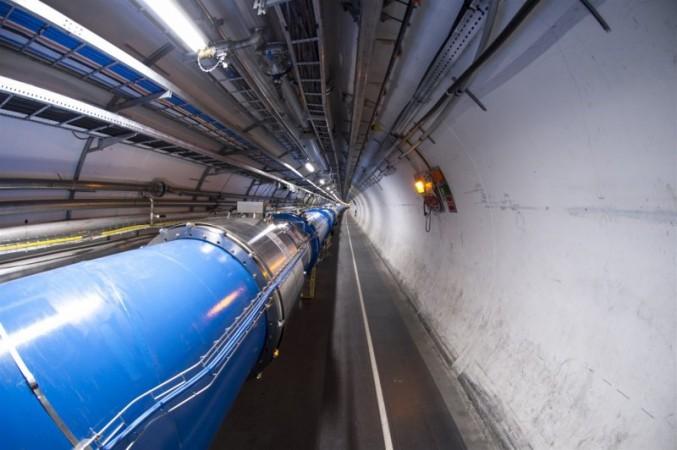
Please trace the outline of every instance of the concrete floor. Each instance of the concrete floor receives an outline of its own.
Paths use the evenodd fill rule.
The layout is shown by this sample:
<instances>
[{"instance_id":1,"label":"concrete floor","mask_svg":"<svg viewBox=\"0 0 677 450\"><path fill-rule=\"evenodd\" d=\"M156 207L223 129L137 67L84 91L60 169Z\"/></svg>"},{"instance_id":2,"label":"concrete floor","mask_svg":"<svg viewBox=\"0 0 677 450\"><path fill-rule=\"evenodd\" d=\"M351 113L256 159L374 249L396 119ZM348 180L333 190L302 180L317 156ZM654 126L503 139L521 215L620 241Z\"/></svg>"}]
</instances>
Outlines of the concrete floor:
<instances>
[{"instance_id":1,"label":"concrete floor","mask_svg":"<svg viewBox=\"0 0 677 450\"><path fill-rule=\"evenodd\" d=\"M420 340L430 339L427 335L416 334L403 318L412 321L402 310L402 295L394 279L354 222L346 215L340 228L336 229L333 244L324 260L318 265L316 297L311 300L304 300L291 318L283 340L281 356L268 367L260 380L249 380L213 443L212 449L337 449L447 449L454 450L467 448L450 413L448 389L431 376L430 357L422 354ZM353 260L356 265L372 342L374 361L379 373L383 409L379 411L379 405ZM464 406L451 401L461 412L461 423L471 423L463 412ZM438 367L432 370L440 379L445 377ZM475 431L471 430L471 444L477 441ZM443 397L438 386L446 391Z\"/></svg>"}]
</instances>

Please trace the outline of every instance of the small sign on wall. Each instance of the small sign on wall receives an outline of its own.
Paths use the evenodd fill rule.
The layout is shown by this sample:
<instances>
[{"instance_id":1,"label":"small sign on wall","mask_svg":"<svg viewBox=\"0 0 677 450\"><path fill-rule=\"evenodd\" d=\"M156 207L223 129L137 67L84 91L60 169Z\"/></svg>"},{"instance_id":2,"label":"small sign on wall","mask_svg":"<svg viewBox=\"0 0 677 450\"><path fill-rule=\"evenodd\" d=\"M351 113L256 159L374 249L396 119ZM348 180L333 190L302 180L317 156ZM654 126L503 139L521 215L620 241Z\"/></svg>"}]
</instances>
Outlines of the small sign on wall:
<instances>
[{"instance_id":1,"label":"small sign on wall","mask_svg":"<svg viewBox=\"0 0 677 450\"><path fill-rule=\"evenodd\" d=\"M444 175L439 167L433 167L430 171L430 175L439 195L441 198L447 209L451 213L458 213L455 201L453 195Z\"/></svg>"}]
</instances>

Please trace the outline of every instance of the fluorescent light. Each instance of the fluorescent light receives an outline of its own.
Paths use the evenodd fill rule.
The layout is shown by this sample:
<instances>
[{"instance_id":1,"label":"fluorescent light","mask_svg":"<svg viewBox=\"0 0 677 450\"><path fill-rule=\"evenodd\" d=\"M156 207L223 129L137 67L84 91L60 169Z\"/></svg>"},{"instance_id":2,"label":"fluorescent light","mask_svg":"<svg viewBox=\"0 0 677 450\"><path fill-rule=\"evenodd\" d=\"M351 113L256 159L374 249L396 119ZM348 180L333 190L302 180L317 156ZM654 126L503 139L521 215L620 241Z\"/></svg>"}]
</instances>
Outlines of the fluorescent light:
<instances>
[{"instance_id":1,"label":"fluorescent light","mask_svg":"<svg viewBox=\"0 0 677 450\"><path fill-rule=\"evenodd\" d=\"M154 12L174 34L182 40L189 50L195 52L208 46L208 43L202 33L184 11L176 2L176 0L142 0L144 4Z\"/></svg>"},{"instance_id":2,"label":"fluorescent light","mask_svg":"<svg viewBox=\"0 0 677 450\"><path fill-rule=\"evenodd\" d=\"M306 170L307 170L311 173L313 173L315 170L314 166L309 162L306 162L305 165Z\"/></svg>"}]
</instances>

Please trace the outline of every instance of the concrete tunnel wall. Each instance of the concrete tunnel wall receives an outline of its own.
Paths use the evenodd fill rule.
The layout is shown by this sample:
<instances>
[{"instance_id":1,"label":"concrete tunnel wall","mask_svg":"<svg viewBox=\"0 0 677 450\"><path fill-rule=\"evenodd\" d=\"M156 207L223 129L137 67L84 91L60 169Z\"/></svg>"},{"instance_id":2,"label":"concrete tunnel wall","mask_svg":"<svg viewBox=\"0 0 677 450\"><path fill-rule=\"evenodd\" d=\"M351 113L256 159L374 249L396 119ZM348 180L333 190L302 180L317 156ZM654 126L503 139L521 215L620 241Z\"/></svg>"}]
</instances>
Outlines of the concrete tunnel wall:
<instances>
[{"instance_id":1,"label":"concrete tunnel wall","mask_svg":"<svg viewBox=\"0 0 677 450\"><path fill-rule=\"evenodd\" d=\"M421 199L413 191L414 169L405 162L395 172L356 197L351 212L389 266L450 357L452 373L458 378L490 428L509 448L600 449L673 449L677 438L677 375L676 371L677 315L677 3L669 0L645 2L613 1L602 3L600 11L613 28L606 34L590 15L577 20L565 34L504 83L491 85L494 73L479 77L472 86L488 109L485 113L464 97L452 117L434 134L435 144L427 143L421 150L432 166L441 166L455 196L459 212L433 215L431 232L425 233ZM534 43L547 27L537 25L547 12L540 12L503 59L501 68Z\"/></svg>"}]
</instances>

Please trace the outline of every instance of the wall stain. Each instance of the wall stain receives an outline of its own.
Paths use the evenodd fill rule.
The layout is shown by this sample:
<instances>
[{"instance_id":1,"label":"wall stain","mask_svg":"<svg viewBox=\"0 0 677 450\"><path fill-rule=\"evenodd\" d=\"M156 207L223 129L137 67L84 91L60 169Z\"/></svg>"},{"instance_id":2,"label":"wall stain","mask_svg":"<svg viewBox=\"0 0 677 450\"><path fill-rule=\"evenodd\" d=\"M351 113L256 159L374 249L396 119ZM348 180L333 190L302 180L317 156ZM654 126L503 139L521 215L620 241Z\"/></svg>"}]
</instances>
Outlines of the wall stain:
<instances>
[{"instance_id":1,"label":"wall stain","mask_svg":"<svg viewBox=\"0 0 677 450\"><path fill-rule=\"evenodd\" d=\"M521 430L516 422L509 420L509 417L504 410L499 400L490 394L472 380L466 373L462 373L457 377L467 395L482 420L502 450L518 450L533 449L532 445L527 442Z\"/></svg>"},{"instance_id":2,"label":"wall stain","mask_svg":"<svg viewBox=\"0 0 677 450\"><path fill-rule=\"evenodd\" d=\"M617 219L615 218L637 220L650 223L677 225L677 211L656 209L658 210L641 210L621 209L590 206L587 207L573 207L567 209L568 213L575 217L593 217L604 217L610 219Z\"/></svg>"},{"instance_id":3,"label":"wall stain","mask_svg":"<svg viewBox=\"0 0 677 450\"><path fill-rule=\"evenodd\" d=\"M510 210L518 213L525 210L537 211L542 210L549 211L549 206L542 207L536 206L530 206L522 205L512 199L508 193L504 193L502 200L492 200L490 195L486 193L481 184L477 183L473 189L469 191L465 191L464 194L480 193L480 199L479 204L483 205L486 208L491 209Z\"/></svg>"}]
</instances>

